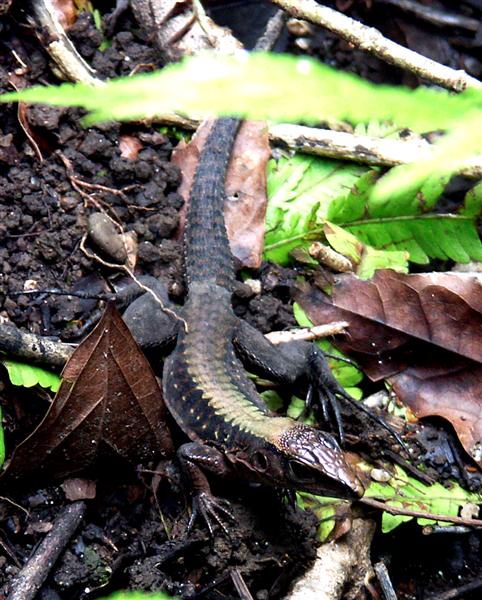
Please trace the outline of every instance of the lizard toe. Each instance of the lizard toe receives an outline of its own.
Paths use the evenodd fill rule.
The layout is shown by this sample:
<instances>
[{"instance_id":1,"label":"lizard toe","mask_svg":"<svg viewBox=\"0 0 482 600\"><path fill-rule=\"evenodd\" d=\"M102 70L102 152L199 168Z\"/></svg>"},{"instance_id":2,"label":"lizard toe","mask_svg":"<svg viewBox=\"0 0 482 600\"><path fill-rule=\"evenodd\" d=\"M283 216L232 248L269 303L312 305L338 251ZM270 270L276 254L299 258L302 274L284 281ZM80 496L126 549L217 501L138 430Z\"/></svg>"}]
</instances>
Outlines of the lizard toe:
<instances>
[{"instance_id":1,"label":"lizard toe","mask_svg":"<svg viewBox=\"0 0 482 600\"><path fill-rule=\"evenodd\" d=\"M235 522L235 518L231 511L231 505L227 500L221 499L214 496L207 492L200 492L193 497L192 506L192 512L188 527L188 532L190 532L196 520L201 517L208 529L211 537L215 538L214 527L216 523L226 536L230 537L229 529L226 524L226 521Z\"/></svg>"}]
</instances>

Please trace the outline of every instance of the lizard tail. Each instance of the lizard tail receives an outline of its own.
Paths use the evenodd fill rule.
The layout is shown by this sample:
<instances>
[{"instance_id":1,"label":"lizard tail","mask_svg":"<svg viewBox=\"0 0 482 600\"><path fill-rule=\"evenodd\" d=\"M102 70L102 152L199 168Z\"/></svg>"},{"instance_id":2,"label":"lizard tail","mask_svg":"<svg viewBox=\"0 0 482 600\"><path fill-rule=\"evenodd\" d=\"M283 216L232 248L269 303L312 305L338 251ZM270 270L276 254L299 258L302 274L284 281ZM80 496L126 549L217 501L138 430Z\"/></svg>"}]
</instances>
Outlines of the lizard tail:
<instances>
[{"instance_id":1,"label":"lizard tail","mask_svg":"<svg viewBox=\"0 0 482 600\"><path fill-rule=\"evenodd\" d=\"M191 191L184 237L185 266L188 286L195 282L212 282L231 291L234 281L234 265L224 222L225 180L228 165L234 143L241 121L237 119L222 118L215 121L200 157Z\"/></svg>"}]
</instances>

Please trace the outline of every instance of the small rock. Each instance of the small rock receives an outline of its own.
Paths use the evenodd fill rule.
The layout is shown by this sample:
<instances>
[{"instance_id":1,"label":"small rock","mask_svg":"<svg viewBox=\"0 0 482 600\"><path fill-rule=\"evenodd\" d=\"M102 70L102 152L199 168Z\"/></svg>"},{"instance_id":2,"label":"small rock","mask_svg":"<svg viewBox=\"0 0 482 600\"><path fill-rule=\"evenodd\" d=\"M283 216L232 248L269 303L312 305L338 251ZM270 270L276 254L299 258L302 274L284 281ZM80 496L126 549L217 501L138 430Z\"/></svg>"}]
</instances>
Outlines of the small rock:
<instances>
[{"instance_id":1,"label":"small rock","mask_svg":"<svg viewBox=\"0 0 482 600\"><path fill-rule=\"evenodd\" d=\"M100 250L113 259L116 263L123 264L127 259L127 253L124 242L120 234L113 221L106 215L102 213L94 213L89 216L88 225L88 233L91 240Z\"/></svg>"}]
</instances>

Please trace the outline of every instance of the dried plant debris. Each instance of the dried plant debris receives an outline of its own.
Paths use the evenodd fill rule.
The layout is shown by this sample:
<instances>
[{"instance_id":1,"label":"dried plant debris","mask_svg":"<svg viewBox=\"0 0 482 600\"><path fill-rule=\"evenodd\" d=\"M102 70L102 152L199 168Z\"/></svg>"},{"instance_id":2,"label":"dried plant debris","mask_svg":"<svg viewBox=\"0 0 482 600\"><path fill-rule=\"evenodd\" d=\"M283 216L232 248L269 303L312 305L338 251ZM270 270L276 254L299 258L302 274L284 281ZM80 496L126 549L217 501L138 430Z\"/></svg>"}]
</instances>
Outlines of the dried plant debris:
<instances>
[{"instance_id":1,"label":"dried plant debris","mask_svg":"<svg viewBox=\"0 0 482 600\"><path fill-rule=\"evenodd\" d=\"M264 123L247 121L242 125L235 143L231 162L227 173L225 213L227 230L234 256L246 267L255 268L260 266L262 257L265 228L265 217L267 200L266 191L266 165L270 155L267 129ZM189 145L181 142L173 154L173 162L183 172L183 180L179 191L183 197L187 201L200 153L211 128L212 121L208 121L198 129Z\"/></svg>"},{"instance_id":2,"label":"dried plant debris","mask_svg":"<svg viewBox=\"0 0 482 600\"><path fill-rule=\"evenodd\" d=\"M61 386L45 418L33 433L17 447L4 475L16 479L28 476L59 478L75 474L84 470L95 463L103 455L117 455L134 464L171 452L172 444L165 420L166 412L159 386L149 365L114 306L110 303L96 328L75 351L63 371Z\"/></svg>"},{"instance_id":3,"label":"dried plant debris","mask_svg":"<svg viewBox=\"0 0 482 600\"><path fill-rule=\"evenodd\" d=\"M363 281L348 273L337 277L331 296L327 296L314 287L299 294L298 302L316 325L340 319L350 322L348 335L339 337L337 345L342 351L354 356L372 380L387 379L401 400L419 417L436 415L451 421L466 451L480 461L478 453L482 438L482 431L480 383L482 376L482 297L480 280L472 276L442 273L406 275L386 270L378 271L371 281Z\"/></svg>"}]
</instances>

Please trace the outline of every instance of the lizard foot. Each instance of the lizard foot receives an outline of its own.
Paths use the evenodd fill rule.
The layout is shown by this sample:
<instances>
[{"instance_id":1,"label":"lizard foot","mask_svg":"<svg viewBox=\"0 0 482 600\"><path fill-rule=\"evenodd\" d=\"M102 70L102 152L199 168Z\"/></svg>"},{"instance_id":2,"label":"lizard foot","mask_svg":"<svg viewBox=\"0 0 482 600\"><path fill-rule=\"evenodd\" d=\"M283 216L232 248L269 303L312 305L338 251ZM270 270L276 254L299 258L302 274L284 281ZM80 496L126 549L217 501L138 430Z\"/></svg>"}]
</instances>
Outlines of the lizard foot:
<instances>
[{"instance_id":1,"label":"lizard foot","mask_svg":"<svg viewBox=\"0 0 482 600\"><path fill-rule=\"evenodd\" d=\"M222 530L226 536L230 537L229 531L224 520L228 520L234 523L235 519L230 509L230 504L227 500L219 499L207 492L200 492L193 496L192 505L192 512L188 526L188 532L191 532L193 526L198 517L202 517L209 531L212 538L214 538L214 524L217 524Z\"/></svg>"},{"instance_id":2,"label":"lizard foot","mask_svg":"<svg viewBox=\"0 0 482 600\"><path fill-rule=\"evenodd\" d=\"M340 401L345 401L354 409L362 412L388 432L406 452L409 457L410 455L408 449L398 433L384 421L384 419L374 414L362 403L356 400L349 395L338 382L333 375L329 367L323 352L314 345L309 358L312 376L312 381L308 391L306 403L308 411L315 402L315 395L321 407L323 417L326 422L334 421L336 425L339 441L342 446L344 443L344 434L343 423L340 411Z\"/></svg>"}]
</instances>

